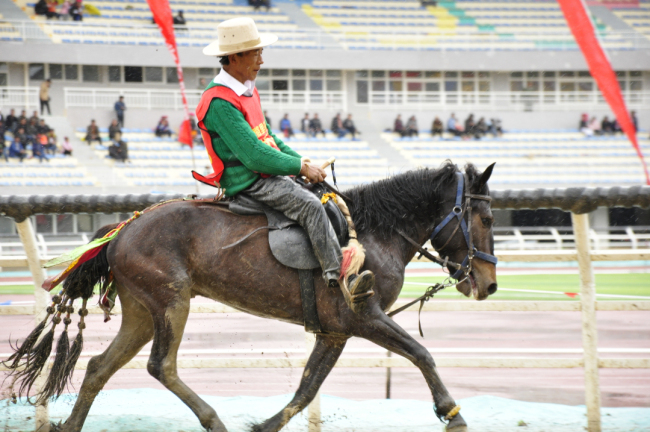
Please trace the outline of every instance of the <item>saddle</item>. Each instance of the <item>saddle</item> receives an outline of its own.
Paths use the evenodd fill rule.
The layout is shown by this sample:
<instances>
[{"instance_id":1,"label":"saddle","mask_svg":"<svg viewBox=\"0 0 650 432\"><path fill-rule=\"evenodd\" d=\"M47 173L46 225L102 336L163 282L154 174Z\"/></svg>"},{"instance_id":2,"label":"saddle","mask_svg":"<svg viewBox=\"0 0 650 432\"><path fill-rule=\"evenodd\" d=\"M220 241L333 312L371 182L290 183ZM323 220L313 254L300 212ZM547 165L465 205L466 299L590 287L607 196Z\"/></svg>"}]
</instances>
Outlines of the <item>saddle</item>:
<instances>
[{"instance_id":1,"label":"saddle","mask_svg":"<svg viewBox=\"0 0 650 432\"><path fill-rule=\"evenodd\" d=\"M309 237L302 227L294 220L287 217L282 213L254 199L242 192L238 194L229 203L228 209L235 214L244 215L265 215L267 219L267 226L255 229L246 236L225 248L232 247L242 242L258 231L268 229L269 244L273 255L278 261L288 267L298 270L305 330L312 333L323 333L318 316L314 280L314 269L320 268L320 264L314 253ZM343 214L336 204L331 199L323 204L341 247L345 246L349 240L349 234L347 222ZM328 190L321 184L312 185L296 180L300 184L322 200L323 196Z\"/></svg>"},{"instance_id":2,"label":"saddle","mask_svg":"<svg viewBox=\"0 0 650 432\"><path fill-rule=\"evenodd\" d=\"M245 237L226 247L232 247L242 242L259 230L268 229L269 244L274 257L280 262L288 267L301 270L310 270L319 268L320 264L315 255L308 235L296 221L287 217L282 213L254 199L242 192L236 195L234 199L229 203L229 210L235 214L244 215L266 215L268 225L257 229L250 233ZM340 245L345 246L349 239L348 227L344 216L339 208L332 200L328 200L323 206L333 227ZM321 184L309 185L299 181L302 186L311 191L320 200L328 190Z\"/></svg>"}]
</instances>

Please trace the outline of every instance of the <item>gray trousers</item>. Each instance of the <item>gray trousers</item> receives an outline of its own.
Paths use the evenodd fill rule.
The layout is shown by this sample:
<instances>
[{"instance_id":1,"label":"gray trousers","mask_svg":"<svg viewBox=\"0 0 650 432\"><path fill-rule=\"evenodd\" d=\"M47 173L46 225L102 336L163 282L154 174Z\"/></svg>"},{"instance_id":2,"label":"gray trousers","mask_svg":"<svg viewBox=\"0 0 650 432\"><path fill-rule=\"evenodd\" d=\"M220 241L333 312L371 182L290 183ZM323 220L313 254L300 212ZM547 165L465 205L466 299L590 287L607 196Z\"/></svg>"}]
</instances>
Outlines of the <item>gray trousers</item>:
<instances>
[{"instance_id":1,"label":"gray trousers","mask_svg":"<svg viewBox=\"0 0 650 432\"><path fill-rule=\"evenodd\" d=\"M310 192L304 189L289 177L283 176L274 176L267 178L261 178L243 192L247 195L261 202L282 213L289 218L296 221L306 230L311 242L316 256L320 263L323 270L323 275L326 280L339 279L342 256L342 252L333 228L319 199Z\"/></svg>"}]
</instances>

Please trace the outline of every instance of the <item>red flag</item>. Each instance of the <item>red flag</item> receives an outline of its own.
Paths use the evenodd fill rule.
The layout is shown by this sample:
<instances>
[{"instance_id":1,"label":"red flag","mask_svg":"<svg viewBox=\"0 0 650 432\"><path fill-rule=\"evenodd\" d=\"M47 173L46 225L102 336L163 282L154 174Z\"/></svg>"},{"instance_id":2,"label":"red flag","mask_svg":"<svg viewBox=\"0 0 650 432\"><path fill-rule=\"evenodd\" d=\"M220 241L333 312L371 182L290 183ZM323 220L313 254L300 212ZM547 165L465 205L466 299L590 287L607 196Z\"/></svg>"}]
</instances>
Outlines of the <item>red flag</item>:
<instances>
[{"instance_id":1,"label":"red flag","mask_svg":"<svg viewBox=\"0 0 650 432\"><path fill-rule=\"evenodd\" d=\"M185 123L188 123L185 127L189 128L189 112L184 83L182 68L180 64L174 32L172 12L168 0L147 0L155 22L157 23L165 40L167 46L172 56L177 67L177 73L184 110L184 120L181 125L181 129L179 133L179 141L192 147L191 133L189 139L183 140L185 137L183 128Z\"/></svg>"},{"instance_id":2,"label":"red flag","mask_svg":"<svg viewBox=\"0 0 650 432\"><path fill-rule=\"evenodd\" d=\"M609 61L596 36L594 27L585 5L582 0L558 0L568 24L586 60L590 71L606 101L609 105L623 130L631 142L641 161L646 179L646 184L650 185L650 176L640 147L639 147L634 126L628 112L615 74Z\"/></svg>"},{"instance_id":3,"label":"red flag","mask_svg":"<svg viewBox=\"0 0 650 432\"><path fill-rule=\"evenodd\" d=\"M193 145L190 122L188 118L182 122L179 130L178 139L181 143L191 146Z\"/></svg>"}]
</instances>

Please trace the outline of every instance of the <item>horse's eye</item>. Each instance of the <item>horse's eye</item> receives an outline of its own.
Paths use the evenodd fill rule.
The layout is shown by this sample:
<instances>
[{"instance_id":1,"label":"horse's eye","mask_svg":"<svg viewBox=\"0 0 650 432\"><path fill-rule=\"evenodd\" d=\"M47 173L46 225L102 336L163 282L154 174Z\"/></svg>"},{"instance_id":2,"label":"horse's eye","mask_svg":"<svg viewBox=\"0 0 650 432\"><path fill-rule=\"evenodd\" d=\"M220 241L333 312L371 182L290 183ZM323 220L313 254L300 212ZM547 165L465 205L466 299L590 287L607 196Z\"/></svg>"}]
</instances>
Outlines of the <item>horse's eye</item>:
<instances>
[{"instance_id":1,"label":"horse's eye","mask_svg":"<svg viewBox=\"0 0 650 432\"><path fill-rule=\"evenodd\" d=\"M481 220L484 226L484 227L489 228L492 226L493 222L494 221L490 218L482 218Z\"/></svg>"}]
</instances>

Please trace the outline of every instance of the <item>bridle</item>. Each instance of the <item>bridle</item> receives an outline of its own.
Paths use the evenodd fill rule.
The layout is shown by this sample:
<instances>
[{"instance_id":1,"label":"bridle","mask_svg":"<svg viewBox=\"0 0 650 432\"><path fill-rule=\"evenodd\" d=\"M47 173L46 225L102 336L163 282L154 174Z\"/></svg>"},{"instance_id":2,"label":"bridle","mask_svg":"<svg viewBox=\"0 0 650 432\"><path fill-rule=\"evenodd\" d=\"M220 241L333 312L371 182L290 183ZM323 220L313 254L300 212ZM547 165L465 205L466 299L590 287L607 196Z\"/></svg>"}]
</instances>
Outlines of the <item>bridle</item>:
<instances>
[{"instance_id":1,"label":"bridle","mask_svg":"<svg viewBox=\"0 0 650 432\"><path fill-rule=\"evenodd\" d=\"M434 229L430 237L431 246L437 251L441 251L445 248L460 229L468 246L468 254L460 264L449 260L447 256L443 259L431 254L400 230L398 231L408 242L417 247L420 253L443 267L451 266L457 270L449 276L459 282L468 278L472 269L473 258L477 258L496 265L498 261L496 256L477 250L473 243L473 239L471 230L472 224L472 215L471 200L476 199L490 202L493 199L487 195L472 194L468 191L464 194L465 183L469 183L465 173L456 172L456 175L458 180L455 204L451 211ZM434 241L438 235L454 218L458 220L457 226L441 247L435 247ZM467 223L464 216L467 212ZM463 204L463 194L465 199Z\"/></svg>"},{"instance_id":2,"label":"bridle","mask_svg":"<svg viewBox=\"0 0 650 432\"><path fill-rule=\"evenodd\" d=\"M477 250L473 243L472 230L472 213L471 200L474 199L491 202L492 198L487 195L470 194L468 190L465 194L465 202L463 206L462 201L464 188L467 178L465 173L456 172L458 183L455 204L451 212L444 218L442 222L435 227L431 235L430 240L432 247L438 251L442 251L449 243L460 227L468 247L468 254L459 266L456 264L457 271L450 275L453 279L460 280L463 275L466 279L471 271L473 259L477 258L496 265L498 261L496 256ZM434 241L437 236L454 218L458 219L458 224L443 246L438 248L434 246ZM466 222L464 216L466 212L468 216Z\"/></svg>"}]
</instances>

